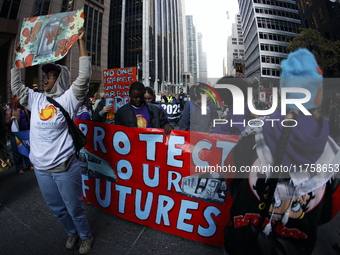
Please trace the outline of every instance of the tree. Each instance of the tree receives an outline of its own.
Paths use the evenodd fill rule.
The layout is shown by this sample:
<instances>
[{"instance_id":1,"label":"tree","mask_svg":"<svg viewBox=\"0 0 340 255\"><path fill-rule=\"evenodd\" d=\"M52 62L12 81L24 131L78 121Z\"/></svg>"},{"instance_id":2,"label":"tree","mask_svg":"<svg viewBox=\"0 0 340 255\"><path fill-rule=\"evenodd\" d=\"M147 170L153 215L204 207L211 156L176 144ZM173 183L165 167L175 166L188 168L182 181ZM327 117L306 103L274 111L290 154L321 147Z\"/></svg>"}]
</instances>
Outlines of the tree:
<instances>
[{"instance_id":1,"label":"tree","mask_svg":"<svg viewBox=\"0 0 340 255\"><path fill-rule=\"evenodd\" d=\"M297 36L290 42L288 42L288 51L294 51L299 48L306 48L312 52L315 56L318 63L324 74L324 77L340 77L340 40L332 41L327 39L321 35L321 33L314 29L301 29L301 33Z\"/></svg>"}]
</instances>

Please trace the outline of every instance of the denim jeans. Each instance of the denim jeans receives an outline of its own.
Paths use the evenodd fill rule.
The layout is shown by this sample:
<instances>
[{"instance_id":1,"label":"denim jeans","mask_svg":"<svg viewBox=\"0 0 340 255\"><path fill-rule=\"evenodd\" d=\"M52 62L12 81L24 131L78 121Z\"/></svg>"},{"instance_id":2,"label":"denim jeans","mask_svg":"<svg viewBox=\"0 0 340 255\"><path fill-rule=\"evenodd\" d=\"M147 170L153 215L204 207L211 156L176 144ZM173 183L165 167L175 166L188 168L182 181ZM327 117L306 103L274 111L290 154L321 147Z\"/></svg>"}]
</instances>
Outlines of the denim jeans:
<instances>
[{"instance_id":1,"label":"denim jeans","mask_svg":"<svg viewBox=\"0 0 340 255\"><path fill-rule=\"evenodd\" d=\"M79 235L81 239L87 239L91 238L90 228L87 219L83 205L83 202L81 194L82 187L81 176L81 167L77 158L75 156L67 170L63 172L53 173L35 169L35 174L41 191L45 201L63 227L69 236Z\"/></svg>"}]
</instances>

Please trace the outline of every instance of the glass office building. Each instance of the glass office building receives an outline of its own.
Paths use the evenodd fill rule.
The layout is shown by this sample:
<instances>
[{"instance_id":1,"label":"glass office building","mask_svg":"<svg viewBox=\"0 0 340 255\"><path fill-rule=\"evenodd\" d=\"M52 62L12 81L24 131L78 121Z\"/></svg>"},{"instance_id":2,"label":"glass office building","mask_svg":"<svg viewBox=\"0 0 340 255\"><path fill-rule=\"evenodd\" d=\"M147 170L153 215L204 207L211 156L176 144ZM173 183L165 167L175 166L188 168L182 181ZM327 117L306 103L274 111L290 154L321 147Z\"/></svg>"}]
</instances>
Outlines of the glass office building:
<instances>
[{"instance_id":1,"label":"glass office building","mask_svg":"<svg viewBox=\"0 0 340 255\"><path fill-rule=\"evenodd\" d=\"M287 42L291 41L300 31L301 23L295 0L239 0L240 13L242 22L243 33L245 53L245 77L255 77L261 80L261 85L270 89L274 85L272 81L280 77L280 64L282 60L287 58L288 53L287 48Z\"/></svg>"},{"instance_id":2,"label":"glass office building","mask_svg":"<svg viewBox=\"0 0 340 255\"><path fill-rule=\"evenodd\" d=\"M170 0L166 1L152 0L111 0L111 8L109 26L108 68L134 67L138 67L138 80L142 82L147 86L151 86L157 91L171 90L177 84L181 83L181 74L185 69L183 49L185 45L185 39L183 33L183 27L182 0Z\"/></svg>"}]
</instances>

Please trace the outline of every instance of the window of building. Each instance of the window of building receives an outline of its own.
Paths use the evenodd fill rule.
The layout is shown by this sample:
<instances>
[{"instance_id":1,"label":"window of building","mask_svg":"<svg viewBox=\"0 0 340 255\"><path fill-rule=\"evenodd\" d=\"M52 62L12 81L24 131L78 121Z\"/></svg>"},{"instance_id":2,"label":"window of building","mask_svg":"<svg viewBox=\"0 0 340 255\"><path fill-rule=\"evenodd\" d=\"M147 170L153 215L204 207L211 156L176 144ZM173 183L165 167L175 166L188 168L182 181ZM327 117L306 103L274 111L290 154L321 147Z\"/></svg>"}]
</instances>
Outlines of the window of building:
<instances>
[{"instance_id":1,"label":"window of building","mask_svg":"<svg viewBox=\"0 0 340 255\"><path fill-rule=\"evenodd\" d=\"M38 16L47 15L49 13L50 1L51 0L36 0L35 6L34 9L32 17L33 16Z\"/></svg>"},{"instance_id":2,"label":"window of building","mask_svg":"<svg viewBox=\"0 0 340 255\"><path fill-rule=\"evenodd\" d=\"M84 6L85 18L85 22L86 22L85 26L87 30L86 33L87 36L86 41L87 50L90 52L90 56L92 57L92 64L98 66L102 65L101 64L101 42L102 26L102 22L103 14L97 10L87 5Z\"/></svg>"},{"instance_id":3,"label":"window of building","mask_svg":"<svg viewBox=\"0 0 340 255\"><path fill-rule=\"evenodd\" d=\"M16 20L21 0L4 0L1 7L0 16L1 17L5 18L10 19Z\"/></svg>"}]
</instances>

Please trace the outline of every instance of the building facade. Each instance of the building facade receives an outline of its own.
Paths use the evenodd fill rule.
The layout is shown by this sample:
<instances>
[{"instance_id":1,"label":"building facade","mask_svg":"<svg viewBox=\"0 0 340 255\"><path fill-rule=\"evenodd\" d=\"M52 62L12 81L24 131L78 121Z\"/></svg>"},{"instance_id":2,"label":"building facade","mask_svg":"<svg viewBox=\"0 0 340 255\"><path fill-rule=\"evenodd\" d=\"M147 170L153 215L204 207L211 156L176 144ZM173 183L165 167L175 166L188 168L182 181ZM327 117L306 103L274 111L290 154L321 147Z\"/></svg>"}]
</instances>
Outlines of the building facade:
<instances>
[{"instance_id":1,"label":"building facade","mask_svg":"<svg viewBox=\"0 0 340 255\"><path fill-rule=\"evenodd\" d=\"M235 17L235 23L232 24L232 27L231 36L228 37L227 46L227 71L225 75L228 76L235 76L233 77L239 76L243 77L244 75L244 56L245 58L244 49L244 43L242 29L241 17L237 14Z\"/></svg>"},{"instance_id":2,"label":"building facade","mask_svg":"<svg viewBox=\"0 0 340 255\"><path fill-rule=\"evenodd\" d=\"M208 79L207 62L207 54L203 49L203 35L202 33L198 33L197 37L198 39L198 71L199 69L198 75L199 79L198 79L200 82L207 83Z\"/></svg>"},{"instance_id":3,"label":"building facade","mask_svg":"<svg viewBox=\"0 0 340 255\"><path fill-rule=\"evenodd\" d=\"M137 78L147 86L153 87L156 91L175 92L176 85L182 83L182 73L186 70L184 49L186 40L183 31L184 18L182 8L183 4L181 0L158 1L152 0L137 1L121 0L112 0L109 25L109 31L108 68L137 67Z\"/></svg>"},{"instance_id":4,"label":"building facade","mask_svg":"<svg viewBox=\"0 0 340 255\"><path fill-rule=\"evenodd\" d=\"M90 82L90 89L89 96L98 90L101 90L102 70L106 68L107 63L108 21L110 5L110 1L98 0L77 0L73 1L59 0L5 0L0 2L0 22L5 25L0 26L0 50L5 61L1 62L0 80L1 84L6 84L0 87L0 94L4 102L9 100L12 96L10 85L10 70L14 63L14 49L17 42L19 42L21 26L24 18L77 10L83 7L85 12L86 46L89 54L92 58L92 74ZM43 77L40 66L32 66L22 70L22 78L26 86L42 91ZM78 74L79 62L79 52L75 43L67 55L57 63L68 66L72 76L71 81L75 80Z\"/></svg>"},{"instance_id":5,"label":"building facade","mask_svg":"<svg viewBox=\"0 0 340 255\"><path fill-rule=\"evenodd\" d=\"M276 82L280 75L280 64L282 60L287 58L287 42L291 41L300 31L301 23L295 0L239 0L240 15L241 17L243 30L245 57L245 77L256 77L255 84L258 84L258 89L263 87L269 90L274 86L277 86Z\"/></svg>"},{"instance_id":6,"label":"building facade","mask_svg":"<svg viewBox=\"0 0 340 255\"><path fill-rule=\"evenodd\" d=\"M340 3L336 1L322 1L300 0L296 0L298 9L300 14L302 28L310 28L318 30L325 38L332 40L340 40L340 26L339 28L340 20Z\"/></svg>"},{"instance_id":7,"label":"building facade","mask_svg":"<svg viewBox=\"0 0 340 255\"><path fill-rule=\"evenodd\" d=\"M188 71L192 74L194 81L194 83L197 83L199 77L198 54L197 55L198 50L198 46L196 28L194 24L194 17L191 15L187 15L186 18L186 24L187 44L187 51Z\"/></svg>"}]
</instances>

